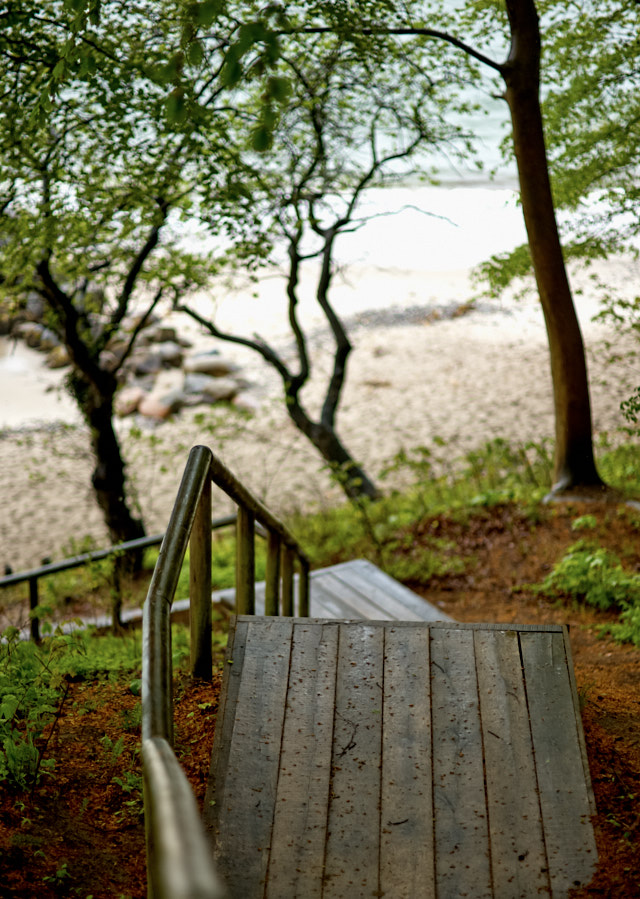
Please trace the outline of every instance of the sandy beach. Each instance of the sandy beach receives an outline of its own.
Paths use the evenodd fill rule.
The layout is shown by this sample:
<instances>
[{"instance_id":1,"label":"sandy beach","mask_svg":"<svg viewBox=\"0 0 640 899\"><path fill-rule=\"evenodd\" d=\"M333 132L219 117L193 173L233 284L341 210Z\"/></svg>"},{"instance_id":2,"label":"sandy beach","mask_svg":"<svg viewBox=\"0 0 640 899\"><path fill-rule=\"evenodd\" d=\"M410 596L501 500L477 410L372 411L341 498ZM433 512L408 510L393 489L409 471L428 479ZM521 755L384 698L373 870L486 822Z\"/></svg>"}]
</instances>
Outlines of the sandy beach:
<instances>
[{"instance_id":1,"label":"sandy beach","mask_svg":"<svg viewBox=\"0 0 640 899\"><path fill-rule=\"evenodd\" d=\"M433 445L434 437L448 442L443 454L450 461L498 436L521 444L553 435L553 408L545 330L536 293L524 300L478 301L469 314L450 317L478 294L469 273L482 260L519 244L526 238L515 190L504 185L447 188L407 186L372 190L362 214L374 216L365 226L339 240L331 299L349 330L353 348L337 424L343 442L374 479L399 450ZM89 484L92 465L87 432L71 399L61 390L64 372L47 370L42 356L20 344L0 339L0 569L9 564L16 571L67 554L87 535L102 547L109 542ZM263 500L280 513L337 501L343 497L324 470L321 458L288 420L277 375L254 353L204 336L190 320L172 315L167 319L198 348L217 349L238 363L261 407L251 419L207 405L184 411L156 428L146 420L125 419L116 421L128 467L132 503L142 511L148 533L164 531L189 451L194 444L207 443ZM612 330L591 321L599 308L591 280L583 274L572 279L578 313L588 350L595 434L615 434L622 422L619 407L638 382L622 351L616 365L607 365L602 341L613 338L617 349L625 350ZM247 281L234 292L223 290L194 299L196 307L209 316L214 301L217 325L249 336L259 332L288 359L291 349L281 277L272 271L256 285ZM315 300L312 268L305 272L300 288L299 318L310 337L314 376L302 396L312 412L323 397L332 343ZM621 258L599 265L599 277L632 298L638 281L638 264ZM227 502L218 497L215 509L227 512Z\"/></svg>"},{"instance_id":2,"label":"sandy beach","mask_svg":"<svg viewBox=\"0 0 640 899\"><path fill-rule=\"evenodd\" d=\"M400 302L385 307L351 308L346 315L354 347L337 430L352 453L374 478L398 450L433 445L434 436L447 441L446 455L452 459L496 436L520 443L551 437L553 430L552 397L544 325L537 300L482 302L462 317L446 318L455 301L464 301L472 290L459 271L431 279L432 295L428 303L416 303L424 286L418 273L393 280ZM263 500L280 513L337 501L342 497L324 470L321 458L288 421L276 376L259 359L223 346L223 353L237 357L262 404L259 412L249 419L208 406L184 411L169 422L153 428L125 419L118 421L134 502L140 505L149 534L165 529L190 446L208 444ZM23 404L20 427L14 418L0 432L0 486L3 504L0 519L0 564L19 570L39 563L44 556L60 557L73 549L73 542L91 535L100 546L109 542L90 488L91 457L86 433L70 400L57 392L63 375L40 368L42 359L21 346L8 367L0 367L5 419L13 397L30 397L32 419ZM588 350L595 433L615 433L622 421L618 405L629 395L629 363L606 366L602 343L612 332L591 320L598 306L586 288L576 303ZM328 365L323 349L330 343L327 332L317 331L313 338L314 378L303 396L311 409L317 407ZM628 266L622 261L609 264L604 273L611 282L628 283ZM373 270L351 271L351 278L361 285L377 274ZM221 513L230 508L220 496L214 505ZM24 389L25 371L33 383Z\"/></svg>"}]
</instances>

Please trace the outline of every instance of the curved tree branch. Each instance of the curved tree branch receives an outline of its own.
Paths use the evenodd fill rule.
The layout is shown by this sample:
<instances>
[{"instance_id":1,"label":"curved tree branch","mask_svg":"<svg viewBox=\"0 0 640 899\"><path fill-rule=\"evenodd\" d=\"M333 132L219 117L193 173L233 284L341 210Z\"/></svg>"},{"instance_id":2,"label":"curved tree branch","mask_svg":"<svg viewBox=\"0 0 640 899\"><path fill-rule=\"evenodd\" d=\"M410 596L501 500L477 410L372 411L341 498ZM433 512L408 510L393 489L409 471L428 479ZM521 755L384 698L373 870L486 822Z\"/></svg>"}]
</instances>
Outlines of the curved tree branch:
<instances>
[{"instance_id":1,"label":"curved tree branch","mask_svg":"<svg viewBox=\"0 0 640 899\"><path fill-rule=\"evenodd\" d=\"M176 306L177 310L185 313L207 330L213 336L224 341L246 347L260 354L264 360L274 367L281 377L285 385L293 380L293 376L286 365L274 349L269 346L266 342L257 336L252 339L229 333L221 330L212 322L206 319L189 306L181 303Z\"/></svg>"}]
</instances>

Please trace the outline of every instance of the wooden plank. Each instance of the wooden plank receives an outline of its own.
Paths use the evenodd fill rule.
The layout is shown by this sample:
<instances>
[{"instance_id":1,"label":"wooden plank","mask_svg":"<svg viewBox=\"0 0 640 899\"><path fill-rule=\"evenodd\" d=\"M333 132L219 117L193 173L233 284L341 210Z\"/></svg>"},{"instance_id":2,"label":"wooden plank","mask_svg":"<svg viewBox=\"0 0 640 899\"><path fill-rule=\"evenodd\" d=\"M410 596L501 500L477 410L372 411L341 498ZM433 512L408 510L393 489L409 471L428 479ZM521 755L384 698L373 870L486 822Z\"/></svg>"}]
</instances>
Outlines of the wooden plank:
<instances>
[{"instance_id":1,"label":"wooden plank","mask_svg":"<svg viewBox=\"0 0 640 899\"><path fill-rule=\"evenodd\" d=\"M355 560L311 572L310 580L311 602L310 614L314 618L354 619L359 618L386 620L420 620L439 622L452 620L448 616L366 560ZM255 615L265 615L265 582L255 584ZM232 588L213 592L213 602L222 602L230 608L235 608L235 592ZM299 579L297 574L294 579L294 596L298 594ZM369 592L374 600L368 599Z\"/></svg>"},{"instance_id":2,"label":"wooden plank","mask_svg":"<svg viewBox=\"0 0 640 899\"><path fill-rule=\"evenodd\" d=\"M414 899L419 896L425 899L435 896L435 883L432 784L429 634L427 628L418 626L410 628L385 628L384 663L384 694L383 717L380 860L380 895L392 896L396 899Z\"/></svg>"},{"instance_id":3,"label":"wooden plank","mask_svg":"<svg viewBox=\"0 0 640 899\"><path fill-rule=\"evenodd\" d=\"M363 613L369 611L360 604L351 601L345 597L344 593L336 594L327 583L326 578L320 580L313 579L311 593L311 606L314 617L317 611L323 616L349 620L358 619L363 619Z\"/></svg>"},{"instance_id":4,"label":"wooden plank","mask_svg":"<svg viewBox=\"0 0 640 899\"><path fill-rule=\"evenodd\" d=\"M364 596L383 613L379 616L370 616L386 619L413 620L418 621L451 620L449 616L400 583L367 560L360 559L337 565L327 571Z\"/></svg>"},{"instance_id":5,"label":"wooden plank","mask_svg":"<svg viewBox=\"0 0 640 899\"><path fill-rule=\"evenodd\" d=\"M474 641L484 749L493 888L495 896L533 897L549 893L548 868L541 823L533 749L522 669L518 634L516 630L475 630Z\"/></svg>"},{"instance_id":6,"label":"wooden plank","mask_svg":"<svg viewBox=\"0 0 640 899\"><path fill-rule=\"evenodd\" d=\"M217 832L219 815L222 810L221 799L224 793L224 784L228 768L229 756L244 657L249 619L240 619L235 617L231 619L225 656L225 667L217 712L211 763L203 813L204 825L211 835Z\"/></svg>"},{"instance_id":7,"label":"wooden plank","mask_svg":"<svg viewBox=\"0 0 640 899\"><path fill-rule=\"evenodd\" d=\"M379 893L378 856L380 817L380 757L382 718L382 657L384 631L362 624L340 625L332 763L332 778L328 822L323 899L370 897Z\"/></svg>"},{"instance_id":8,"label":"wooden plank","mask_svg":"<svg viewBox=\"0 0 640 899\"><path fill-rule=\"evenodd\" d=\"M237 510L236 531L236 613L241 614L254 614L255 608L255 559L254 536L255 524L253 515L244 506L239 506Z\"/></svg>"},{"instance_id":9,"label":"wooden plank","mask_svg":"<svg viewBox=\"0 0 640 899\"><path fill-rule=\"evenodd\" d=\"M449 628L431 628L433 776L437 894L440 899L456 899L463 896L472 896L476 899L492 896L481 730L472 631Z\"/></svg>"},{"instance_id":10,"label":"wooden plank","mask_svg":"<svg viewBox=\"0 0 640 899\"><path fill-rule=\"evenodd\" d=\"M314 590L319 587L344 604L345 609L353 609L354 616L365 619L386 620L402 619L407 620L419 620L411 611L390 596L384 594L372 584L368 584L366 580L352 579L351 574L347 569L343 569L341 574L329 571L325 572L322 577L314 580Z\"/></svg>"},{"instance_id":11,"label":"wooden plank","mask_svg":"<svg viewBox=\"0 0 640 899\"><path fill-rule=\"evenodd\" d=\"M591 809L582 758L575 708L562 633L523 634L520 639L540 796L540 801L552 891L554 895L565 895L572 886L590 881L597 859L597 854L590 817Z\"/></svg>"},{"instance_id":12,"label":"wooden plank","mask_svg":"<svg viewBox=\"0 0 640 899\"><path fill-rule=\"evenodd\" d=\"M297 623L293 630L293 643L276 804L266 895L270 899L280 899L284 896L296 896L314 899L321 897L329 797L338 640L338 626L329 624Z\"/></svg>"},{"instance_id":13,"label":"wooden plank","mask_svg":"<svg viewBox=\"0 0 640 899\"><path fill-rule=\"evenodd\" d=\"M589 880L597 857L590 819L590 790L565 629L558 626L469 625L399 621L340 622L311 619L257 619L247 615L233 622L212 761L212 783L206 797L205 818L214 831L217 862L233 899L354 896L437 897L566 895L574 882Z\"/></svg>"},{"instance_id":14,"label":"wooden plank","mask_svg":"<svg viewBox=\"0 0 640 899\"><path fill-rule=\"evenodd\" d=\"M274 531L269 531L267 538L268 545L267 552L264 593L264 614L268 616L273 616L278 615L280 589L280 565L281 543L280 538ZM254 593L255 599L255 604L254 609L257 605L257 597Z\"/></svg>"},{"instance_id":15,"label":"wooden plank","mask_svg":"<svg viewBox=\"0 0 640 899\"><path fill-rule=\"evenodd\" d=\"M269 856L290 658L292 619L266 618L238 622L247 627L244 655L235 705L235 718L230 738L228 728L224 736L228 744L227 765L223 782L216 791L216 802L220 806L216 818L217 829L213 835L215 860L221 876L227 885L231 899L249 899L263 895ZM232 709L225 708L225 718Z\"/></svg>"},{"instance_id":16,"label":"wooden plank","mask_svg":"<svg viewBox=\"0 0 640 899\"><path fill-rule=\"evenodd\" d=\"M283 544L281 550L281 615L291 617L294 613L294 554L290 547Z\"/></svg>"}]
</instances>

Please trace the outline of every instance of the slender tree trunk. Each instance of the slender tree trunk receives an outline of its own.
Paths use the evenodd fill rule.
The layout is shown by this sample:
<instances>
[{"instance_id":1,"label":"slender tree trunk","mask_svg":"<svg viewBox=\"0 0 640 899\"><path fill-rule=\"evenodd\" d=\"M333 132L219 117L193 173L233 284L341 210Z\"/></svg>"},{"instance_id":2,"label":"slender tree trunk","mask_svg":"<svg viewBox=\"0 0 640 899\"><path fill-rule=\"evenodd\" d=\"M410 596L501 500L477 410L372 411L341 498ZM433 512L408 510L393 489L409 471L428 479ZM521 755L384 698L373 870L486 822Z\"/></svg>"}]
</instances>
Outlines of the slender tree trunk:
<instances>
[{"instance_id":1,"label":"slender tree trunk","mask_svg":"<svg viewBox=\"0 0 640 899\"><path fill-rule=\"evenodd\" d=\"M114 544L139 538L145 534L143 522L132 515L126 501L126 484L125 465L118 440L113 427L113 399L116 387L115 377L106 374L101 385L91 384L76 373L72 388L90 430L91 444L95 460L95 466L92 476L92 485L111 539ZM141 553L133 553L128 559L134 563L129 567L139 568Z\"/></svg>"},{"instance_id":2,"label":"slender tree trunk","mask_svg":"<svg viewBox=\"0 0 640 899\"><path fill-rule=\"evenodd\" d=\"M510 108L523 211L540 299L547 329L554 394L556 437L554 481L553 493L576 487L602 487L593 454L591 409L584 346L568 280L556 221L548 170L543 124L539 99L540 39L537 13L534 0L506 0L512 39L510 56L501 69L506 86L506 98Z\"/></svg>"},{"instance_id":3,"label":"slender tree trunk","mask_svg":"<svg viewBox=\"0 0 640 899\"><path fill-rule=\"evenodd\" d=\"M378 500L380 493L362 468L355 461L337 435L334 429L325 423L312 421L296 397L287 393L287 409L294 424L312 443L329 465L333 473L347 495L351 499L369 498Z\"/></svg>"}]
</instances>

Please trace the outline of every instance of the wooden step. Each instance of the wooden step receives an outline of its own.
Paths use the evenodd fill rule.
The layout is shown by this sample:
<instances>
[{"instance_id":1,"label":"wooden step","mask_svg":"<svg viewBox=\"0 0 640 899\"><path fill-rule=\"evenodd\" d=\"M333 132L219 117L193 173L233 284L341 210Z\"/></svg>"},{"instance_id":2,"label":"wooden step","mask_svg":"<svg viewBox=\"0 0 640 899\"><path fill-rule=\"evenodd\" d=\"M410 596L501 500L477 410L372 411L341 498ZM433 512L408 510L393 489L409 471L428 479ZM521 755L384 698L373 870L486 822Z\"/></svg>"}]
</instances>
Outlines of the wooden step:
<instances>
[{"instance_id":1,"label":"wooden step","mask_svg":"<svg viewBox=\"0 0 640 899\"><path fill-rule=\"evenodd\" d=\"M204 813L216 864L232 899L300 899L383 896L387 899L566 896L573 885L589 881L597 860L591 818L594 808L567 633L562 627L409 622L340 621L244 617L233 619Z\"/></svg>"}]
</instances>

